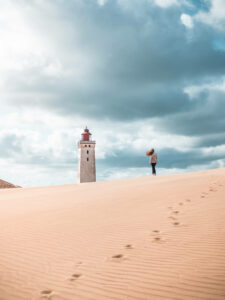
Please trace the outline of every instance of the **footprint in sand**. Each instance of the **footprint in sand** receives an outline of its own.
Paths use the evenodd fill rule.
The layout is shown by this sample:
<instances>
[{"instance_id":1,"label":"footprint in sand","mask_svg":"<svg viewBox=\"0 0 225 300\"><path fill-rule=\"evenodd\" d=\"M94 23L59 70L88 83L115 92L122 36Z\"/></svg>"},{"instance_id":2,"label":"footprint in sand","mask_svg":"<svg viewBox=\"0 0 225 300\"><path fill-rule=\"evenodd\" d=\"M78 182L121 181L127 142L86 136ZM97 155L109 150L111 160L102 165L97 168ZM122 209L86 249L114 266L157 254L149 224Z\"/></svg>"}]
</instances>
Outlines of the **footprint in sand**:
<instances>
[{"instance_id":1,"label":"footprint in sand","mask_svg":"<svg viewBox=\"0 0 225 300\"><path fill-rule=\"evenodd\" d=\"M191 200L190 199L186 199L186 202L191 202Z\"/></svg>"},{"instance_id":2,"label":"footprint in sand","mask_svg":"<svg viewBox=\"0 0 225 300\"><path fill-rule=\"evenodd\" d=\"M83 274L75 273L74 274L73 273L69 279L70 281L74 281L81 277L82 275Z\"/></svg>"},{"instance_id":3,"label":"footprint in sand","mask_svg":"<svg viewBox=\"0 0 225 300\"><path fill-rule=\"evenodd\" d=\"M113 255L110 260L114 262L120 262L126 259L124 255L122 254L115 254L117 255Z\"/></svg>"},{"instance_id":4,"label":"footprint in sand","mask_svg":"<svg viewBox=\"0 0 225 300\"><path fill-rule=\"evenodd\" d=\"M201 195L201 198L205 198L205 195Z\"/></svg>"},{"instance_id":5,"label":"footprint in sand","mask_svg":"<svg viewBox=\"0 0 225 300\"><path fill-rule=\"evenodd\" d=\"M48 298L48 299L53 295L53 291L48 289L44 290L43 289L40 293L41 297L44 298Z\"/></svg>"},{"instance_id":6,"label":"footprint in sand","mask_svg":"<svg viewBox=\"0 0 225 300\"><path fill-rule=\"evenodd\" d=\"M123 258L123 254L115 254L117 255L113 255L112 258L114 259L118 259Z\"/></svg>"},{"instance_id":7,"label":"footprint in sand","mask_svg":"<svg viewBox=\"0 0 225 300\"><path fill-rule=\"evenodd\" d=\"M128 244L124 246L126 247L124 248L129 249L133 249L133 246L130 244Z\"/></svg>"},{"instance_id":8,"label":"footprint in sand","mask_svg":"<svg viewBox=\"0 0 225 300\"><path fill-rule=\"evenodd\" d=\"M183 202L180 202L179 205L182 206L183 204Z\"/></svg>"},{"instance_id":9,"label":"footprint in sand","mask_svg":"<svg viewBox=\"0 0 225 300\"><path fill-rule=\"evenodd\" d=\"M162 241L162 239L160 235L160 231L158 230L154 230L152 231L153 233L153 241L156 242Z\"/></svg>"},{"instance_id":10,"label":"footprint in sand","mask_svg":"<svg viewBox=\"0 0 225 300\"><path fill-rule=\"evenodd\" d=\"M174 214L179 214L179 211L177 210L172 212Z\"/></svg>"},{"instance_id":11,"label":"footprint in sand","mask_svg":"<svg viewBox=\"0 0 225 300\"><path fill-rule=\"evenodd\" d=\"M156 237L155 236L154 241L159 242L157 241L161 241L161 237Z\"/></svg>"},{"instance_id":12,"label":"footprint in sand","mask_svg":"<svg viewBox=\"0 0 225 300\"><path fill-rule=\"evenodd\" d=\"M173 222L173 225L178 226L180 224L177 220L176 222Z\"/></svg>"}]
</instances>

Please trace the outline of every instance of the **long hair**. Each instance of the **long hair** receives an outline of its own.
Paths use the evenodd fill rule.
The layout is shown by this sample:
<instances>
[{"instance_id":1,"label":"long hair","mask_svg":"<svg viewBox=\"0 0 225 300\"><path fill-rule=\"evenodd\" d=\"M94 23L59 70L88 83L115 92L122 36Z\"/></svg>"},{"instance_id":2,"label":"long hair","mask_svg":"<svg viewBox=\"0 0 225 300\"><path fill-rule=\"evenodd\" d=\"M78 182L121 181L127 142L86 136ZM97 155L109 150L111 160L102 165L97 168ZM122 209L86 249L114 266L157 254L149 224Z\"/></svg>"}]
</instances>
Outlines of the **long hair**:
<instances>
[{"instance_id":1,"label":"long hair","mask_svg":"<svg viewBox=\"0 0 225 300\"><path fill-rule=\"evenodd\" d=\"M154 149L152 149L149 151L149 155L152 155L154 153Z\"/></svg>"}]
</instances>

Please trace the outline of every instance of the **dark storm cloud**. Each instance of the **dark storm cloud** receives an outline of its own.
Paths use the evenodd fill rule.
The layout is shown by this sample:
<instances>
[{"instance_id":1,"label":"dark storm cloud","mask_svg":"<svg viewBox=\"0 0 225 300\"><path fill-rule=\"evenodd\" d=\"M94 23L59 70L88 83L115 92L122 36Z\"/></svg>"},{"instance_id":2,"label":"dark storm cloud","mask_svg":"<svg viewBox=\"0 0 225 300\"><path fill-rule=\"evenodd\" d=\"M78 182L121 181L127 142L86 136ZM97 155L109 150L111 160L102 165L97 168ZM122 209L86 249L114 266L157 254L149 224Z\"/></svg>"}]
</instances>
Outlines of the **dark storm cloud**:
<instances>
[{"instance_id":1,"label":"dark storm cloud","mask_svg":"<svg viewBox=\"0 0 225 300\"><path fill-rule=\"evenodd\" d=\"M223 153L211 154L205 154L199 149L187 151L182 152L174 149L164 149L159 152L160 162L159 161L159 166L165 168L177 168L184 169L191 166L200 165L208 165L213 162L225 158L225 150Z\"/></svg>"},{"instance_id":2,"label":"dark storm cloud","mask_svg":"<svg viewBox=\"0 0 225 300\"><path fill-rule=\"evenodd\" d=\"M208 135L204 137L201 137L196 144L197 147L211 147L220 146L225 144L225 134L223 133L221 134Z\"/></svg>"},{"instance_id":3,"label":"dark storm cloud","mask_svg":"<svg viewBox=\"0 0 225 300\"><path fill-rule=\"evenodd\" d=\"M191 105L196 108L189 112L183 112L174 116L170 117L166 117L162 123L159 119L157 122L158 126L163 130L186 135L199 137L200 140L204 141L203 144L209 144L212 136L207 143L207 135L212 134L218 135L217 134L225 132L225 93L220 91L213 91L209 93L202 92L198 97L193 100L194 103ZM198 104L194 106L197 101ZM201 141L198 142L201 144Z\"/></svg>"},{"instance_id":4,"label":"dark storm cloud","mask_svg":"<svg viewBox=\"0 0 225 300\"><path fill-rule=\"evenodd\" d=\"M206 11L210 9L209 1L190 1L194 6L175 5L168 8L159 8L153 1L139 0L109 0L102 7L94 0L27 1L23 0L23 12L32 32L39 33L46 43L47 55L41 59L41 64L35 55L31 61L36 63L8 73L4 81L8 90L6 100L14 104L47 109L66 117L77 116L98 121L106 119L112 124L117 121L129 124L137 120L143 120L143 124L152 125L160 138L160 131L172 134L195 137L194 150L183 152L173 149L159 150L159 166L163 168L184 168L195 165L205 165L224 158L224 154L205 155L199 148L224 145L225 113L225 92L221 90L211 89L209 85L220 83L225 75L225 51L216 50L214 41L223 40L225 36L223 32L195 20L192 29L186 28L179 18L184 13L195 15L201 10ZM141 153L114 150L114 155L106 156L105 160L98 160L99 164L115 167L146 167L148 159ZM26 162L51 165L52 152L48 150L46 154L28 153ZM208 84L209 88L205 88L192 99L184 90L189 86L206 86ZM10 143L14 152L22 153L21 145L14 144L13 140L3 141L5 150ZM68 162L66 157L64 163L72 164L73 158Z\"/></svg>"},{"instance_id":5,"label":"dark storm cloud","mask_svg":"<svg viewBox=\"0 0 225 300\"><path fill-rule=\"evenodd\" d=\"M157 166L160 168L164 168L168 169L172 168L185 169L188 167L198 165L206 165L221 159L225 159L225 150L221 153L208 154L204 154L200 149L185 151L179 151L175 149L170 148L160 149L157 153L158 155L158 162ZM114 152L114 156L107 156L105 163L113 167L130 168L143 168L149 166L149 158L144 155L144 153L140 154L126 150L127 151L120 151ZM99 163L104 164L104 161L99 160Z\"/></svg>"},{"instance_id":6,"label":"dark storm cloud","mask_svg":"<svg viewBox=\"0 0 225 300\"><path fill-rule=\"evenodd\" d=\"M146 1L135 2L122 6L116 1L109 1L103 6L99 6L95 0L84 1L71 0L69 1L57 1L54 6L54 14L47 9L40 11L37 4L29 5L34 14L33 22L41 26L38 20L41 14L43 23L49 36L53 35L58 44L60 51L64 52L64 67L72 71L71 76L52 79L40 74L38 69L27 70L26 76L18 78L18 74L14 74L13 80L16 84L11 88L17 91L23 91L20 101L27 104L41 106L46 106L63 114L75 114L87 117L104 118L115 120L130 120L165 116L166 118L161 120L162 125L167 126L167 118L174 114L172 121L178 119L178 127L170 125L172 131L185 134L195 133L194 126L186 127L186 120L199 111L203 101L202 97L194 101L190 101L189 96L183 92L184 88L189 85L211 82L224 75L225 65L225 52L214 50L212 45L217 33L212 29L198 22L191 32L180 22L180 15L189 9L181 6L174 6L168 9L163 9ZM73 59L78 51L83 53L90 65L81 85L74 80L76 69ZM205 108L201 118L206 132L212 127L209 118L209 125L204 117L207 113ZM211 122L216 121L216 110L208 110L208 114L211 114ZM36 100L32 99L32 92L37 93ZM26 78L33 78L28 87ZM58 26L54 28L56 17ZM186 114L182 123L183 113ZM200 9L198 4L195 9ZM205 131L199 129L199 133ZM215 130L219 129L215 125Z\"/></svg>"}]
</instances>

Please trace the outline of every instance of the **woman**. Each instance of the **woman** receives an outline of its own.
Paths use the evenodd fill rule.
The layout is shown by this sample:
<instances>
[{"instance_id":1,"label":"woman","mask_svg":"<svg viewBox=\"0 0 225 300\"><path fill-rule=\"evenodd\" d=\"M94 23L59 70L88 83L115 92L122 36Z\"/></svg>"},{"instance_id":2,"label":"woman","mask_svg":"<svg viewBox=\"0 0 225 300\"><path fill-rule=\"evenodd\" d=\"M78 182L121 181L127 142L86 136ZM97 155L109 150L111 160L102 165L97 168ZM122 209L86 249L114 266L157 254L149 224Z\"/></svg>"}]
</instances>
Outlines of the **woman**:
<instances>
[{"instance_id":1,"label":"woman","mask_svg":"<svg viewBox=\"0 0 225 300\"><path fill-rule=\"evenodd\" d=\"M153 148L150 152L150 163L152 167L152 175L156 176L156 171L155 167L157 163L157 155L154 150Z\"/></svg>"}]
</instances>

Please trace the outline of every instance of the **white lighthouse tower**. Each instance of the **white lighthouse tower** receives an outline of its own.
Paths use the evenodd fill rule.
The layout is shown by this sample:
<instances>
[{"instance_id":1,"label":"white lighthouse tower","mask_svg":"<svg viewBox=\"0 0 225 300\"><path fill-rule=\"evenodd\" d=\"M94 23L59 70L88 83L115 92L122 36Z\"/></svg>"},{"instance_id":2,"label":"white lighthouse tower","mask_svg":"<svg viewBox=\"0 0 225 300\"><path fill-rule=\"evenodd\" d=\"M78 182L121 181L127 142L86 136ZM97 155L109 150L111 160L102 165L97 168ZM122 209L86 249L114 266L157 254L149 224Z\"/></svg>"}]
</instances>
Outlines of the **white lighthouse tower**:
<instances>
[{"instance_id":1,"label":"white lighthouse tower","mask_svg":"<svg viewBox=\"0 0 225 300\"><path fill-rule=\"evenodd\" d=\"M78 143L79 153L78 174L78 183L91 182L95 182L96 180L96 175L95 154L95 141L91 141L91 134L87 128L84 131L81 136L81 140Z\"/></svg>"}]
</instances>

